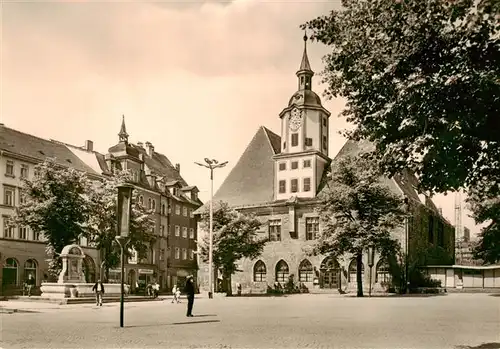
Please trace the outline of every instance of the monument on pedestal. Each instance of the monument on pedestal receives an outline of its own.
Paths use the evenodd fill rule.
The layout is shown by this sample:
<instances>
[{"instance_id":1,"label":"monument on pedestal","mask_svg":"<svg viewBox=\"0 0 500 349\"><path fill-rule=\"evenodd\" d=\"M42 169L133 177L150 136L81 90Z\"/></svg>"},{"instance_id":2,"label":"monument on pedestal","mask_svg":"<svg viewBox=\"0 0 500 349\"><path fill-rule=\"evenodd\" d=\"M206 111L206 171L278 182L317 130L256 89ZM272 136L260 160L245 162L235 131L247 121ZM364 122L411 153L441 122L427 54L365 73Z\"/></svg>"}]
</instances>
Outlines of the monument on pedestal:
<instances>
[{"instance_id":1,"label":"monument on pedestal","mask_svg":"<svg viewBox=\"0 0 500 349\"><path fill-rule=\"evenodd\" d=\"M42 297L53 298L66 298L89 297L93 297L94 295L92 288L95 283L86 283L85 277L83 271L83 261L85 255L81 247L75 244L64 246L60 256L62 263L62 270L59 275L57 283L42 283L41 287ZM120 284L104 284L105 296L120 296Z\"/></svg>"}]
</instances>

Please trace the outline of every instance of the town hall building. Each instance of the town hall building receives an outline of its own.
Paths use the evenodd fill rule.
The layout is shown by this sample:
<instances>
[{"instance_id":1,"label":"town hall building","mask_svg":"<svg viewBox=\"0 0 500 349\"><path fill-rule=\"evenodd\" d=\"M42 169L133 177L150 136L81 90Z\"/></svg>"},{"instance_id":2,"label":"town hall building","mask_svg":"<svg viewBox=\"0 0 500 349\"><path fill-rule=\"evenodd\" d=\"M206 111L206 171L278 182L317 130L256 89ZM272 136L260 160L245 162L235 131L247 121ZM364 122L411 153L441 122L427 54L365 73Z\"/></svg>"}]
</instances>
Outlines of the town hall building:
<instances>
[{"instance_id":1,"label":"town hall building","mask_svg":"<svg viewBox=\"0 0 500 349\"><path fill-rule=\"evenodd\" d=\"M261 256L254 260L244 259L239 262L239 272L232 276L232 286L241 285L242 293L262 293L277 283L284 285L293 274L294 280L304 284L308 289L343 290L348 291L356 288L356 262L352 255L335 258L308 255L308 248L314 244L321 230L321 223L316 210L320 202L319 196L326 188L327 172L332 163L345 156L355 155L371 146L367 143L348 141L332 161L329 152L329 124L330 112L323 107L320 97L311 88L314 74L309 63L305 36L302 60L297 74L298 88L280 114L281 124L280 136L261 125L237 163L214 196L214 202L224 201L239 212L253 214L263 223L259 235L270 238ZM409 205L414 217L409 222L409 249L419 250L434 245L439 246L446 256L453 256L454 236L453 229L429 198L416 190L417 179L412 174L383 179L394 192L409 199ZM387 263L376 255L371 286L377 288L390 277ZM199 281L201 290L208 290L208 266L200 260ZM406 245L404 228L394 232L395 237ZM368 279L366 254L363 258L363 279L366 286ZM198 226L198 242L202 241L205 232ZM199 214L208 208L208 203L195 213Z\"/></svg>"}]
</instances>

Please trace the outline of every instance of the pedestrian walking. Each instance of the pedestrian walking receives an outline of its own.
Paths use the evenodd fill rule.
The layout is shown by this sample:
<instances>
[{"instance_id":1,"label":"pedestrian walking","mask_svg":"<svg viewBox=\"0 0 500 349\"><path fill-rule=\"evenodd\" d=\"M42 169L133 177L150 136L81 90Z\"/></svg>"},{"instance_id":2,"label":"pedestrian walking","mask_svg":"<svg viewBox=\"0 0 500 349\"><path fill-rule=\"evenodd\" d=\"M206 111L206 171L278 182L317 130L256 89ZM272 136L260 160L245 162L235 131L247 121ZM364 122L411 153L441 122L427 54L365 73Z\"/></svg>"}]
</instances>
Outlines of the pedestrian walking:
<instances>
[{"instance_id":1,"label":"pedestrian walking","mask_svg":"<svg viewBox=\"0 0 500 349\"><path fill-rule=\"evenodd\" d=\"M186 284L184 288L184 292L186 293L188 302L187 307L187 317L193 317L192 311L194 303L195 288L194 283L193 276L191 275L187 277L187 279Z\"/></svg>"},{"instance_id":2,"label":"pedestrian walking","mask_svg":"<svg viewBox=\"0 0 500 349\"><path fill-rule=\"evenodd\" d=\"M35 281L32 274L30 274L27 281L26 282L26 287L28 295L28 297L31 297L31 293L33 286L34 288L35 282Z\"/></svg>"},{"instance_id":3,"label":"pedestrian walking","mask_svg":"<svg viewBox=\"0 0 500 349\"><path fill-rule=\"evenodd\" d=\"M176 297L177 303L181 303L181 297L180 299L181 293L181 291L180 286L177 286L176 291Z\"/></svg>"},{"instance_id":4,"label":"pedestrian walking","mask_svg":"<svg viewBox=\"0 0 500 349\"><path fill-rule=\"evenodd\" d=\"M172 289L172 296L173 294L172 302L170 303L174 303L176 300L178 303L177 296L177 285L174 285Z\"/></svg>"},{"instance_id":5,"label":"pedestrian walking","mask_svg":"<svg viewBox=\"0 0 500 349\"><path fill-rule=\"evenodd\" d=\"M94 284L94 285L92 289L93 292L95 292L96 298L96 305L98 306L102 306L102 299L103 295L105 292L104 287L100 279Z\"/></svg>"}]
</instances>

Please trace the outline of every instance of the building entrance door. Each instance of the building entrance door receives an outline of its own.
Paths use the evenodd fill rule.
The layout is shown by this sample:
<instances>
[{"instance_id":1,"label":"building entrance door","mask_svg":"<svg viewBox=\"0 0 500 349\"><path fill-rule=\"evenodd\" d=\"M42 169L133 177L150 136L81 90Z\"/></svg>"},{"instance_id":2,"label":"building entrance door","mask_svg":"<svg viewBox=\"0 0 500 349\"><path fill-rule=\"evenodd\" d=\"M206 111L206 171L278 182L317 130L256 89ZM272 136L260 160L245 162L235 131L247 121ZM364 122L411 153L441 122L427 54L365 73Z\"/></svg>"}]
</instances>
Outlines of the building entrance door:
<instances>
[{"instance_id":1,"label":"building entrance door","mask_svg":"<svg viewBox=\"0 0 500 349\"><path fill-rule=\"evenodd\" d=\"M340 268L338 263L335 259L331 258L325 258L321 265L320 270L320 287L330 289L336 289L340 288Z\"/></svg>"}]
</instances>

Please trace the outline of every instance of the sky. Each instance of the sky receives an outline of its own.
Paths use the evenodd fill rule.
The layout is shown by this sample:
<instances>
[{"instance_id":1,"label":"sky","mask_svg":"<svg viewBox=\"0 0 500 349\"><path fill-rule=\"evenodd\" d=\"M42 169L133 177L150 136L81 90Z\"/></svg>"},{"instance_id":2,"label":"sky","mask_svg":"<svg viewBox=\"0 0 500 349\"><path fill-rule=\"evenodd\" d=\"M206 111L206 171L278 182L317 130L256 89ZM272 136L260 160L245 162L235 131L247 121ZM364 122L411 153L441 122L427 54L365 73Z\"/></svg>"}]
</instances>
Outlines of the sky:
<instances>
[{"instance_id":1,"label":"sky","mask_svg":"<svg viewBox=\"0 0 500 349\"><path fill-rule=\"evenodd\" d=\"M124 114L130 142L151 142L157 151L168 156L172 163L180 163L182 175L190 185L196 185L200 190L200 199L209 200L210 183L208 170L193 164L207 157L229 162L227 167L217 170L214 179L215 191L220 186L258 129L262 124L279 135L280 123L279 114L298 87L295 73L299 67L303 49L303 34L298 25L340 7L340 0L262 1L252 0L220 1L101 1L69 0L54 2L5 0L1 2L0 79L0 121L9 127L44 138L82 146L87 139L94 141L94 149L103 153L117 142L121 119ZM327 100L323 99L323 106L330 111L330 154L336 154L346 140L338 133L351 125L338 116L345 105L342 99ZM313 89L321 96L325 88L321 83L322 59L329 49L317 43L308 43L310 65L317 74L313 80ZM454 195L440 195L433 198L449 222L454 223ZM479 232L464 205L462 223L474 233Z\"/></svg>"}]
</instances>

